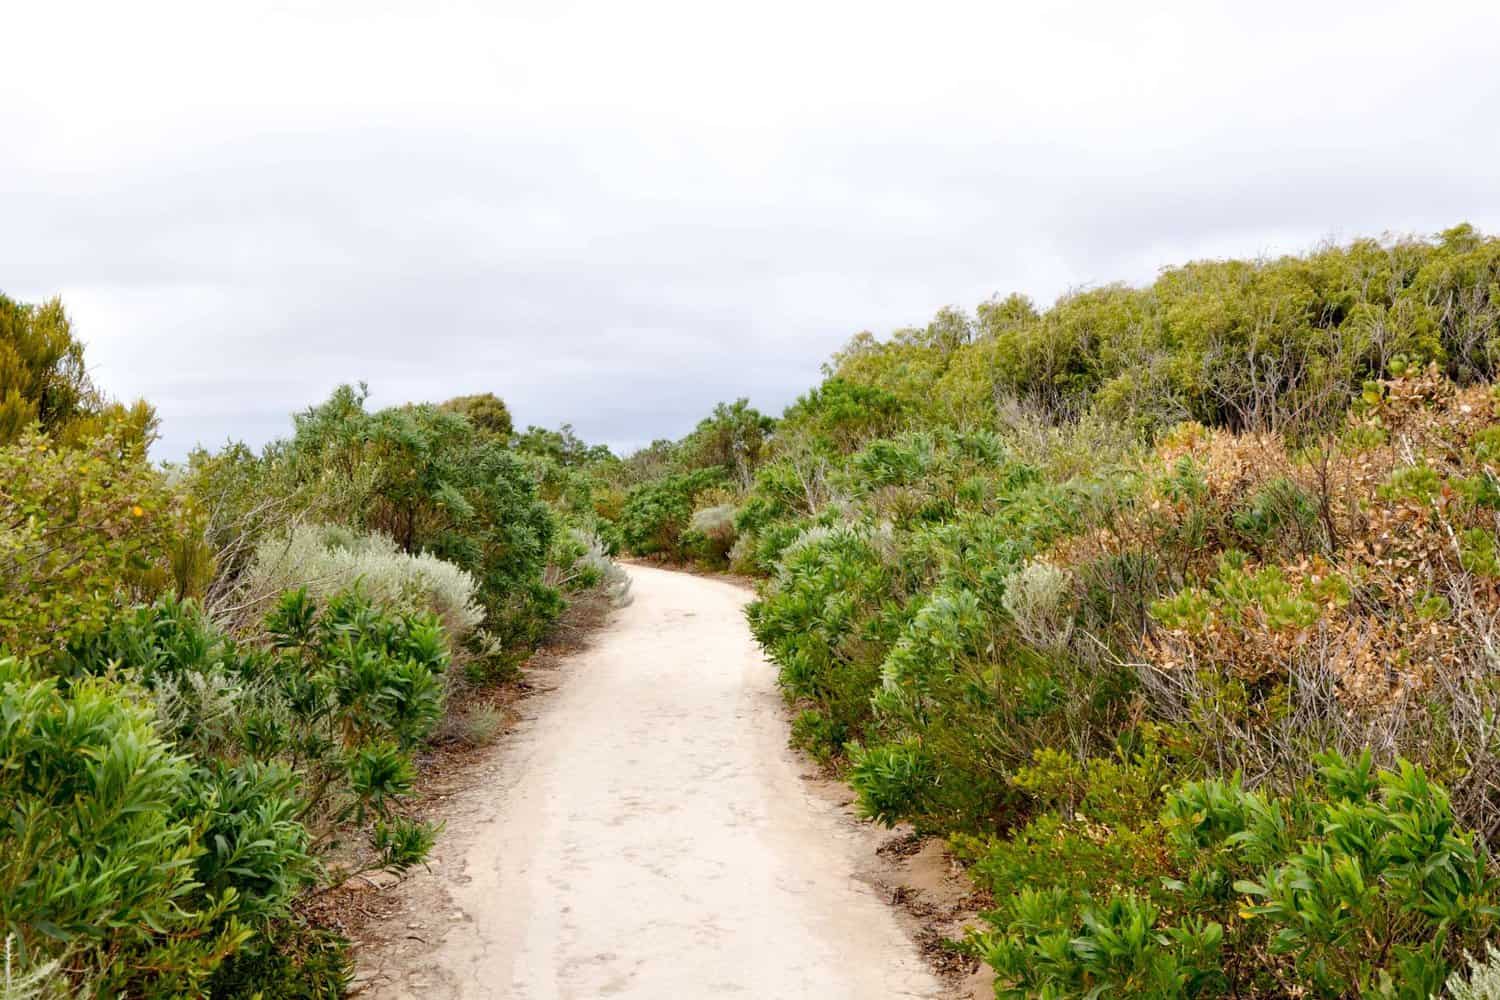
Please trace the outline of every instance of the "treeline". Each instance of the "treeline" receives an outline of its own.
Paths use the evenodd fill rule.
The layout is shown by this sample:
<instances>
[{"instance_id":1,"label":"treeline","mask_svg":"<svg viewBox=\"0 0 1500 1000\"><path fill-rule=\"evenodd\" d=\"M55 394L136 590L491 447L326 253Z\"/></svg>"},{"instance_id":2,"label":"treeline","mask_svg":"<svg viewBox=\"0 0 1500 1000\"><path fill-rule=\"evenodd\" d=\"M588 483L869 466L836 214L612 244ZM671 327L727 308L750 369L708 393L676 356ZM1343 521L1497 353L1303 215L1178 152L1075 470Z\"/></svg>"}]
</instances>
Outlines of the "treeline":
<instances>
[{"instance_id":1,"label":"treeline","mask_svg":"<svg viewBox=\"0 0 1500 1000\"><path fill-rule=\"evenodd\" d=\"M681 442L660 442L625 460L582 465L604 530L633 553L728 568L762 578L749 618L797 712L793 739L846 772L868 816L948 836L994 905L964 946L995 968L998 997L1492 997L1500 960L1484 953L1500 904L1492 847L1500 841L1500 679L1494 654L1500 610L1500 389L1500 242L1461 225L1434 238L1365 240L1274 260L1197 262L1165 271L1149 287L1110 286L1066 295L1046 311L1013 294L882 339L861 333L828 364L825 380L773 421L742 403L720 407Z\"/></svg>"},{"instance_id":2,"label":"treeline","mask_svg":"<svg viewBox=\"0 0 1500 1000\"><path fill-rule=\"evenodd\" d=\"M351 972L346 942L302 916L308 894L366 869L402 870L423 860L436 833L409 809L418 753L440 741L487 738L499 720L470 705L480 686L508 679L540 641L625 598L625 581L587 517L550 500L569 473L548 432L515 433L503 402L490 395L370 411L363 388L346 387L295 417L295 433L257 452L237 443L161 468L146 458L157 424L147 403L115 404L93 382L60 302L28 305L0 296L0 933L6 950L0 996L12 1000L68 995L164 997L333 997L343 992Z\"/></svg>"}]
</instances>

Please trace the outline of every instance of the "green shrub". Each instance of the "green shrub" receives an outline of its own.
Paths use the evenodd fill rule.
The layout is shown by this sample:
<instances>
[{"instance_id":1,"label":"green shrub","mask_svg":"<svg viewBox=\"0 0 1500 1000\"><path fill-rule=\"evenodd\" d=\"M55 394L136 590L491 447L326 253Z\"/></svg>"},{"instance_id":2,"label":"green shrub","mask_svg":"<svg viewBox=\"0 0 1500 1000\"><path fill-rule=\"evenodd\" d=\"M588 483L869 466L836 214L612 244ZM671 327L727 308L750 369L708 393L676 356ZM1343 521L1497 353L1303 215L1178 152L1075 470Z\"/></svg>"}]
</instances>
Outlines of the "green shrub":
<instances>
[{"instance_id":1,"label":"green shrub","mask_svg":"<svg viewBox=\"0 0 1500 1000\"><path fill-rule=\"evenodd\" d=\"M801 438L816 450L830 454L848 455L857 450L867 441L888 435L896 429L905 409L900 399L882 388L833 377L801 397L785 411L777 435L784 440Z\"/></svg>"},{"instance_id":2,"label":"green shrub","mask_svg":"<svg viewBox=\"0 0 1500 1000\"><path fill-rule=\"evenodd\" d=\"M1495 536L1491 531L1481 528L1472 528L1464 530L1459 540L1459 550L1460 564L1464 570L1484 578L1493 578L1500 577L1500 558L1497 554Z\"/></svg>"},{"instance_id":3,"label":"green shrub","mask_svg":"<svg viewBox=\"0 0 1500 1000\"><path fill-rule=\"evenodd\" d=\"M1393 471L1386 484L1379 488L1379 494L1382 498L1412 500L1425 503L1438 496L1443 486L1443 478L1439 472L1424 463L1419 463L1400 467Z\"/></svg>"},{"instance_id":4,"label":"green shrub","mask_svg":"<svg viewBox=\"0 0 1500 1000\"><path fill-rule=\"evenodd\" d=\"M794 718L791 729L791 741L793 745L810 753L821 762L827 763L843 752L849 737L848 730L816 709L805 709Z\"/></svg>"},{"instance_id":5,"label":"green shrub","mask_svg":"<svg viewBox=\"0 0 1500 1000\"><path fill-rule=\"evenodd\" d=\"M790 697L808 702L828 720L822 732L841 741L860 737L872 715L870 700L879 683L882 646L878 638L862 633L861 624L880 603L890 584L890 569L881 557L877 533L867 528L842 526L810 530L787 549L780 577L774 586L747 610L752 631L777 661L782 685ZM827 751L837 753L842 747L824 744Z\"/></svg>"},{"instance_id":6,"label":"green shrub","mask_svg":"<svg viewBox=\"0 0 1500 1000\"><path fill-rule=\"evenodd\" d=\"M256 900L274 910L312 876L299 855L308 850L304 825L320 835L344 820L390 816L393 803L411 788L413 750L434 730L443 708L441 676L449 661L447 642L434 617L383 613L358 592L333 596L321 609L302 590L286 593L266 620L267 645L242 645L209 623L194 604L168 599L124 617L70 649L65 665L75 675L103 675L119 664L128 665L160 706L158 726L197 761L196 815L215 818L222 849L229 851L213 869L252 881ZM249 854L235 846L242 843L257 845ZM295 810L273 804L295 799Z\"/></svg>"},{"instance_id":7,"label":"green shrub","mask_svg":"<svg viewBox=\"0 0 1500 1000\"><path fill-rule=\"evenodd\" d=\"M1493 930L1500 896L1473 835L1456 828L1446 794L1411 764L1376 773L1368 755L1352 761L1331 753L1319 758L1319 780L1285 797L1246 791L1237 778L1189 782L1168 794L1159 820L1106 827L1105 839L1077 835L1088 828L1050 820L983 855L978 866L997 887L1018 886L988 918L995 930L976 936L975 945L998 972L997 996L1073 996L1096 990L1098 995L1170 997L1298 994L1427 998L1440 990L1458 954Z\"/></svg>"},{"instance_id":8,"label":"green shrub","mask_svg":"<svg viewBox=\"0 0 1500 1000\"><path fill-rule=\"evenodd\" d=\"M1267 810L1253 797L1244 800L1256 818L1233 833L1235 854L1261 868L1259 876L1237 881L1234 888L1254 900L1246 910L1254 927L1265 926L1270 953L1288 957L1299 978L1324 993L1379 992L1420 1000L1441 989L1456 947L1493 927L1498 889L1472 834L1457 830L1446 793L1410 764L1372 776L1369 755L1352 763L1330 753L1321 760L1324 800L1312 805L1309 836L1285 853L1285 832L1270 825ZM1169 802L1169 817L1191 823L1180 804Z\"/></svg>"},{"instance_id":9,"label":"green shrub","mask_svg":"<svg viewBox=\"0 0 1500 1000\"><path fill-rule=\"evenodd\" d=\"M634 487L628 494L620 516L619 526L623 543L629 551L642 556L659 555L675 561L682 561L684 535L689 529L694 499L700 492L720 481L723 473L716 468L669 476L658 481Z\"/></svg>"},{"instance_id":10,"label":"green shrub","mask_svg":"<svg viewBox=\"0 0 1500 1000\"><path fill-rule=\"evenodd\" d=\"M925 800L931 793L936 777L930 760L919 744L912 742L899 745L885 745L864 749L856 748L851 757L850 782L858 794L861 813L869 818L887 825L893 825L902 819L928 812Z\"/></svg>"},{"instance_id":11,"label":"green shrub","mask_svg":"<svg viewBox=\"0 0 1500 1000\"><path fill-rule=\"evenodd\" d=\"M1316 500L1299 485L1286 477L1278 477L1256 491L1233 516L1234 527L1251 547L1264 554L1310 555L1323 549L1326 543Z\"/></svg>"},{"instance_id":12,"label":"green shrub","mask_svg":"<svg viewBox=\"0 0 1500 1000\"><path fill-rule=\"evenodd\" d=\"M1281 567L1274 564L1251 568L1243 553L1231 551L1221 556L1210 590L1190 586L1151 605L1151 615L1165 627L1202 632L1218 621L1276 631L1306 629L1318 620L1324 608L1346 606L1352 598L1352 589L1347 579L1335 572L1311 575L1299 581L1289 579Z\"/></svg>"},{"instance_id":13,"label":"green shrub","mask_svg":"<svg viewBox=\"0 0 1500 1000\"><path fill-rule=\"evenodd\" d=\"M0 659L0 825L0 928L14 942L23 967L57 960L102 997L128 991L153 997L195 993L220 961L251 937L252 929L235 914L243 906L259 906L232 885L211 886L200 879L203 870L217 867L206 855L205 839L215 822L190 807L195 779L189 761L173 752L154 730L152 716L133 692L105 679L81 679L64 687L15 659Z\"/></svg>"},{"instance_id":14,"label":"green shrub","mask_svg":"<svg viewBox=\"0 0 1500 1000\"><path fill-rule=\"evenodd\" d=\"M1223 943L1222 927L1209 921L1159 929L1161 911L1152 903L1132 895L1117 896L1102 905L1080 902L1064 887L1047 890L1024 889L1008 902L1003 912L1009 934L981 937L978 949L997 974L996 997L1057 999L1087 996L1175 1000L1216 994L1224 977L1217 967Z\"/></svg>"},{"instance_id":15,"label":"green shrub","mask_svg":"<svg viewBox=\"0 0 1500 1000\"><path fill-rule=\"evenodd\" d=\"M554 516L539 498L537 484L525 462L499 436L478 430L465 416L428 405L410 405L369 413L364 409L365 393L344 385L326 402L296 416L296 435L283 447L291 483L314 494L308 501L324 520L388 536L408 555L430 554L472 575L479 603L486 613L486 631L508 649L529 652L564 606L560 597L541 580L557 527Z\"/></svg>"},{"instance_id":16,"label":"green shrub","mask_svg":"<svg viewBox=\"0 0 1500 1000\"><path fill-rule=\"evenodd\" d=\"M750 407L747 399L742 398L731 404L721 403L681 442L680 449L694 468L720 468L731 472L742 486L748 485L754 470L761 460L776 424L775 420Z\"/></svg>"},{"instance_id":17,"label":"green shrub","mask_svg":"<svg viewBox=\"0 0 1500 1000\"><path fill-rule=\"evenodd\" d=\"M630 604L630 578L627 572L611 558L607 544L600 536L575 528L568 528L559 535L555 543L547 580L554 587L569 595L569 601L581 600L588 596L595 597L614 609Z\"/></svg>"},{"instance_id":18,"label":"green shrub","mask_svg":"<svg viewBox=\"0 0 1500 1000\"><path fill-rule=\"evenodd\" d=\"M119 609L170 590L192 595L205 583L198 534L185 501L146 460L143 448L105 433L76 448L60 448L44 436L26 435L0 452L0 576L0 648L21 656L50 656L78 634L98 627Z\"/></svg>"},{"instance_id":19,"label":"green shrub","mask_svg":"<svg viewBox=\"0 0 1500 1000\"><path fill-rule=\"evenodd\" d=\"M220 964L210 981L208 993L217 1000L335 1000L346 995L353 983L354 965L348 942L331 931L310 926L295 918L274 925Z\"/></svg>"}]
</instances>

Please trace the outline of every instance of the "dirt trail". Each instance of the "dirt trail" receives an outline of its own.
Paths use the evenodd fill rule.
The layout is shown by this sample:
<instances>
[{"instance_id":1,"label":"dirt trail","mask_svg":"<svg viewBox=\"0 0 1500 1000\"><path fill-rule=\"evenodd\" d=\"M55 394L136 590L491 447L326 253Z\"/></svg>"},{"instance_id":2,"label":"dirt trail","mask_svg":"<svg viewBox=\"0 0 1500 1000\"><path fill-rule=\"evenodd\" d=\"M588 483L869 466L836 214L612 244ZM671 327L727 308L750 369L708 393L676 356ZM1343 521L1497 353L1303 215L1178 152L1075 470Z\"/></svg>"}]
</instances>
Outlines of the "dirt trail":
<instances>
[{"instance_id":1,"label":"dirt trail","mask_svg":"<svg viewBox=\"0 0 1500 1000\"><path fill-rule=\"evenodd\" d=\"M871 852L871 832L849 821L833 802L809 790L804 765L786 746L786 722L773 677L742 621L747 592L726 582L632 565L634 599L590 646L559 669L557 690L526 703L533 716L496 747L477 783L452 798L435 866L398 888L405 912L360 950L362 996L382 998L678 998L732 995L755 998L944 997L898 917L860 873Z\"/></svg>"}]
</instances>

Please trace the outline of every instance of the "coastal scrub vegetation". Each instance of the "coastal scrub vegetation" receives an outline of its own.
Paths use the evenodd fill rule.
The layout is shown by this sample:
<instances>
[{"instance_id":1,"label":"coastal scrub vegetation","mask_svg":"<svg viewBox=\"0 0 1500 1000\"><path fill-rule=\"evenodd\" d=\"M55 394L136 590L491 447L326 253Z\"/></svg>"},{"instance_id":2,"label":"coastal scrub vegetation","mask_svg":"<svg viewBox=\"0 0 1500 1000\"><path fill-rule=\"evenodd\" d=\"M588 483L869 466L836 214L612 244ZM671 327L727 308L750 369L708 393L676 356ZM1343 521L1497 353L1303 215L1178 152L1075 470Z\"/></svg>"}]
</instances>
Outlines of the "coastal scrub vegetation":
<instances>
[{"instance_id":1,"label":"coastal scrub vegetation","mask_svg":"<svg viewBox=\"0 0 1500 1000\"><path fill-rule=\"evenodd\" d=\"M421 862L436 833L410 807L418 755L477 686L511 678L536 644L629 597L615 552L741 574L758 582L748 618L795 713L791 739L846 777L867 817L946 838L992 905L961 946L994 969L997 997L1279 998L1496 996L1500 823L1500 241L1463 224L1430 237L1369 238L1275 259L1200 261L1166 269L1149 285L1082 288L1045 307L1011 293L883 337L859 333L779 418L739 400L718 405L689 434L619 457L563 428L519 430L493 394L372 410L364 386L347 385L295 416L292 434L259 450L232 443L165 468L147 460L156 420L148 405L111 401L91 380L62 304L0 301L0 918L7 995L335 997L348 981L346 946L303 915L299 900L365 866L400 870Z\"/></svg>"},{"instance_id":2,"label":"coastal scrub vegetation","mask_svg":"<svg viewBox=\"0 0 1500 1000\"><path fill-rule=\"evenodd\" d=\"M996 296L971 312L944 308L927 326L853 338L826 366L824 379L775 420L747 419L748 403L720 407L690 435L595 469L621 499L613 528L627 551L744 573L760 580L748 618L796 712L792 739L845 774L870 818L945 836L994 905L963 946L994 968L998 997L1411 997L1491 995L1500 889L1493 849L1500 844L1500 635L1500 241L1462 224L1430 238L1364 239L1276 259L1200 261L1164 270L1152 284L1081 289L1042 309L1022 295Z\"/></svg>"},{"instance_id":3,"label":"coastal scrub vegetation","mask_svg":"<svg viewBox=\"0 0 1500 1000\"><path fill-rule=\"evenodd\" d=\"M62 303L23 304L0 295L0 935L6 956L0 994L9 997L336 997L350 981L347 943L305 915L309 896L367 869L400 872L422 862L438 833L411 808L418 758L483 684L511 677L537 644L570 624L571 606L606 607L629 599L588 501L579 499L566 457L519 444L504 403L491 394L370 411L364 387L346 386L294 417L294 433L257 451L235 442L166 467L147 458L157 423L149 405L115 403L92 382ZM472 727L496 724L486 705Z\"/></svg>"}]
</instances>

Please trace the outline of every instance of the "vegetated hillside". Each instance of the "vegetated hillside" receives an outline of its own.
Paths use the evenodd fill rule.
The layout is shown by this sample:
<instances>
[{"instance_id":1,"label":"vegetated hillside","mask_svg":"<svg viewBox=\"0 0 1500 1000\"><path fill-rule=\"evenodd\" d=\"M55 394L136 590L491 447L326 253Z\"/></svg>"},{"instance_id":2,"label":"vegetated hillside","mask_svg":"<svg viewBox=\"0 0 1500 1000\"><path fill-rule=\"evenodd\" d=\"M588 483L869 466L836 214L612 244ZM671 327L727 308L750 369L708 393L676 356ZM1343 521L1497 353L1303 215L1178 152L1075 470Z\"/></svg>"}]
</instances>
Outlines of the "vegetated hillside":
<instances>
[{"instance_id":1,"label":"vegetated hillside","mask_svg":"<svg viewBox=\"0 0 1500 1000\"><path fill-rule=\"evenodd\" d=\"M1500 894L1490 848L1500 842L1500 634L1500 390L1500 242L1461 225L1433 239L1365 240L1278 260L1201 262L1167 270L1148 288L1111 286L1067 295L1044 312L1015 295L879 340L862 333L828 364L826 379L773 422L742 404L720 407L689 436L592 469L596 507L630 551L757 574L764 579L749 618L798 710L794 740L845 769L868 816L949 836L995 904L968 945L996 970L999 997L1465 997L1465 954L1493 935ZM1494 958L1471 994L1489 996L1500 971Z\"/></svg>"},{"instance_id":2,"label":"vegetated hillside","mask_svg":"<svg viewBox=\"0 0 1500 1000\"><path fill-rule=\"evenodd\" d=\"M112 404L91 381L61 304L25 305L0 296L0 933L5 949L0 995L5 1000L66 996L331 997L341 994L350 974L346 943L301 916L307 895L365 868L403 869L422 861L437 831L408 817L417 754L437 741L483 738L494 726L464 712L480 686L509 677L539 641L622 595L622 575L592 531L592 516L568 512L566 460L513 433L504 403L490 395L369 412L362 390L346 387L296 417L295 434L257 453L236 444L163 470L145 458L156 422L149 406Z\"/></svg>"}]
</instances>

